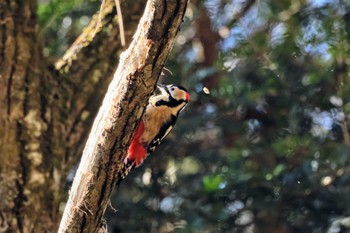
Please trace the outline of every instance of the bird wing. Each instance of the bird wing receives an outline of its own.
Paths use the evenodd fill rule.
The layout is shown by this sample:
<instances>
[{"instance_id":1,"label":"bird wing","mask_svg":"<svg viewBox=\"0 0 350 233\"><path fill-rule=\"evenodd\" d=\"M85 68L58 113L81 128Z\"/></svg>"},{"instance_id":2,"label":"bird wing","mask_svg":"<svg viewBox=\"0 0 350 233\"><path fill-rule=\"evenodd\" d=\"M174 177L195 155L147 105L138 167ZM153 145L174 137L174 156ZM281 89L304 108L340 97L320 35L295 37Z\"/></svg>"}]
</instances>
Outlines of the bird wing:
<instances>
[{"instance_id":1,"label":"bird wing","mask_svg":"<svg viewBox=\"0 0 350 233\"><path fill-rule=\"evenodd\" d=\"M176 122L177 117L176 116L172 116L171 119L162 126L159 132L154 138L151 142L149 146L148 147L148 151L146 152L150 153L153 152L166 136L170 133L174 126Z\"/></svg>"}]
</instances>

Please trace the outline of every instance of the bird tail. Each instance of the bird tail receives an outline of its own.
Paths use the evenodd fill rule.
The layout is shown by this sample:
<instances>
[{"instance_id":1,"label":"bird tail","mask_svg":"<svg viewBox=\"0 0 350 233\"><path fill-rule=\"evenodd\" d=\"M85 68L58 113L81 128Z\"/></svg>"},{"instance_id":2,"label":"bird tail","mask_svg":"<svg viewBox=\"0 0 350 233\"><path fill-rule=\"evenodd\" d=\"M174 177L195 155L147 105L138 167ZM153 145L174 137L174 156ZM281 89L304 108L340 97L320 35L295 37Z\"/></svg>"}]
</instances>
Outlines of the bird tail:
<instances>
[{"instance_id":1,"label":"bird tail","mask_svg":"<svg viewBox=\"0 0 350 233\"><path fill-rule=\"evenodd\" d=\"M136 131L131 141L130 145L128 149L128 153L123 167L119 173L118 175L117 182L117 184L118 188L120 184L125 178L131 170L131 169L140 165L147 156L147 152L143 144L141 143L140 138L141 138L143 133L144 133L144 124L142 120L141 120L137 127Z\"/></svg>"},{"instance_id":2,"label":"bird tail","mask_svg":"<svg viewBox=\"0 0 350 233\"><path fill-rule=\"evenodd\" d=\"M132 161L127 159L126 162L120 171L117 176L117 181L116 185L118 189L121 183L129 173L132 169L133 168L135 167L135 161Z\"/></svg>"}]
</instances>

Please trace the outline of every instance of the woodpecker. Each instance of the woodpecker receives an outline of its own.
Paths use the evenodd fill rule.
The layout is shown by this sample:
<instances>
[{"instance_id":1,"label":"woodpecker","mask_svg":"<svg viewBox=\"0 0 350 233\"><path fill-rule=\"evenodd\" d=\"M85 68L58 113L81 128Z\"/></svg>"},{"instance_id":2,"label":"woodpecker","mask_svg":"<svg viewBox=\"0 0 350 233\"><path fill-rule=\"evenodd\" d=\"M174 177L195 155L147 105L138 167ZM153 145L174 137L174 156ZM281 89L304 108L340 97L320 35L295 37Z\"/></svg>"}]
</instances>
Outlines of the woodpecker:
<instances>
[{"instance_id":1,"label":"woodpecker","mask_svg":"<svg viewBox=\"0 0 350 233\"><path fill-rule=\"evenodd\" d=\"M117 186L119 186L120 182L126 177L130 170L141 165L148 155L153 152L162 141L172 130L180 113L186 106L190 98L188 91L183 87L171 84L172 85L167 85L157 84L157 87L161 94L151 96L149 102L141 119L128 149L128 153L124 163L124 167L119 174L118 182Z\"/></svg>"}]
</instances>

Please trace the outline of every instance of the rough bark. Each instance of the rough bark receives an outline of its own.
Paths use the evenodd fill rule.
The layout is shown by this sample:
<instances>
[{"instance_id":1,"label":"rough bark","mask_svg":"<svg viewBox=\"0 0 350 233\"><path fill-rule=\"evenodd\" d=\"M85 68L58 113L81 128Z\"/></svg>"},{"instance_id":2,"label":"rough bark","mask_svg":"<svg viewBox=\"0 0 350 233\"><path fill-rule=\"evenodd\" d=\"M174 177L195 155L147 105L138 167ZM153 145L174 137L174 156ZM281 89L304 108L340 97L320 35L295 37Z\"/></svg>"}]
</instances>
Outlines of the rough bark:
<instances>
[{"instance_id":1,"label":"rough bark","mask_svg":"<svg viewBox=\"0 0 350 233\"><path fill-rule=\"evenodd\" d=\"M57 141L57 146L61 151L57 153L60 157L62 167L60 168L67 170L71 168L72 163L79 159L92 122L102 101L104 95L117 67L120 53L127 48L122 47L120 40L118 22L116 15L115 0L104 0L100 12L94 15L90 23L67 51L62 58L57 61L55 65L58 75L57 80L59 80L59 97L61 109L63 112L59 114L62 118L60 121L65 123L63 137ZM123 14L125 21L125 31L127 46L131 42L132 36L135 32L140 19L145 7L146 2L142 0L136 0L132 2L128 1L122 1ZM61 149L62 140L67 147Z\"/></svg>"},{"instance_id":2,"label":"rough bark","mask_svg":"<svg viewBox=\"0 0 350 233\"><path fill-rule=\"evenodd\" d=\"M46 80L48 75L45 65L41 56L41 49L38 42L38 28L36 22L36 1L1 1L0 6L0 102L0 149L1 153L0 174L0 232L43 232L53 228L55 223L51 220L57 218L58 211L57 198L57 184L54 178L53 162L51 158L49 140L46 140L49 133L50 114L47 110L47 104L45 97L50 81Z\"/></svg>"},{"instance_id":3,"label":"rough bark","mask_svg":"<svg viewBox=\"0 0 350 233\"><path fill-rule=\"evenodd\" d=\"M121 60L95 121L87 143L71 190L70 195L60 226L59 232L97 232L100 227L100 223L111 193L116 182L116 175L122 167L128 145L150 95L153 91L159 75L179 29L187 4L187 0L149 0L133 41L127 51L121 55Z\"/></svg>"},{"instance_id":4,"label":"rough bark","mask_svg":"<svg viewBox=\"0 0 350 233\"><path fill-rule=\"evenodd\" d=\"M59 211L59 205L64 194L63 188L67 171L71 168L73 161L81 157L82 145L86 138L89 126L110 80L117 63L117 55L122 50L118 33L117 21L115 15L113 0L105 0L105 4L102 14L98 13L84 32L57 64L56 69L51 64L47 64L41 54L42 49L36 17L36 0L5 0L0 2L0 152L1 156L0 171L0 232L54 232L58 229ZM141 16L145 2L140 0L134 2L133 7L127 6L123 2L124 14L131 17L125 23L127 36L131 37ZM100 26L96 27L98 15L101 18Z\"/></svg>"}]
</instances>

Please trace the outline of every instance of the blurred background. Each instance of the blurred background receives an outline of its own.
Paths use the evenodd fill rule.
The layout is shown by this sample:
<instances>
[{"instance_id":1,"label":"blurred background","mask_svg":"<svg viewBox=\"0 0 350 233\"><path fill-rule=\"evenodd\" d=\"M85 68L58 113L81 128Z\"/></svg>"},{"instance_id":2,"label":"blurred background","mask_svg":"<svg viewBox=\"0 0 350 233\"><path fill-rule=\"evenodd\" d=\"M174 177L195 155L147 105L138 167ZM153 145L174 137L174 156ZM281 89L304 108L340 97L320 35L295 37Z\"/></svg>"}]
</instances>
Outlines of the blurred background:
<instances>
[{"instance_id":1,"label":"blurred background","mask_svg":"<svg viewBox=\"0 0 350 233\"><path fill-rule=\"evenodd\" d=\"M111 196L111 203L115 210L108 208L106 218L109 233L156 233L179 232L210 233L214 232L233 233L320 233L350 232L350 220L350 136L349 132L350 94L349 70L350 58L350 2L346 0L191 0L180 32L166 66L173 73L161 78L161 83L177 83L189 89L191 96L191 102L181 115L174 130L142 166L134 170ZM40 0L38 14L46 40L44 55L51 59L59 58L80 33L100 6L101 1L91 0Z\"/></svg>"}]
</instances>

